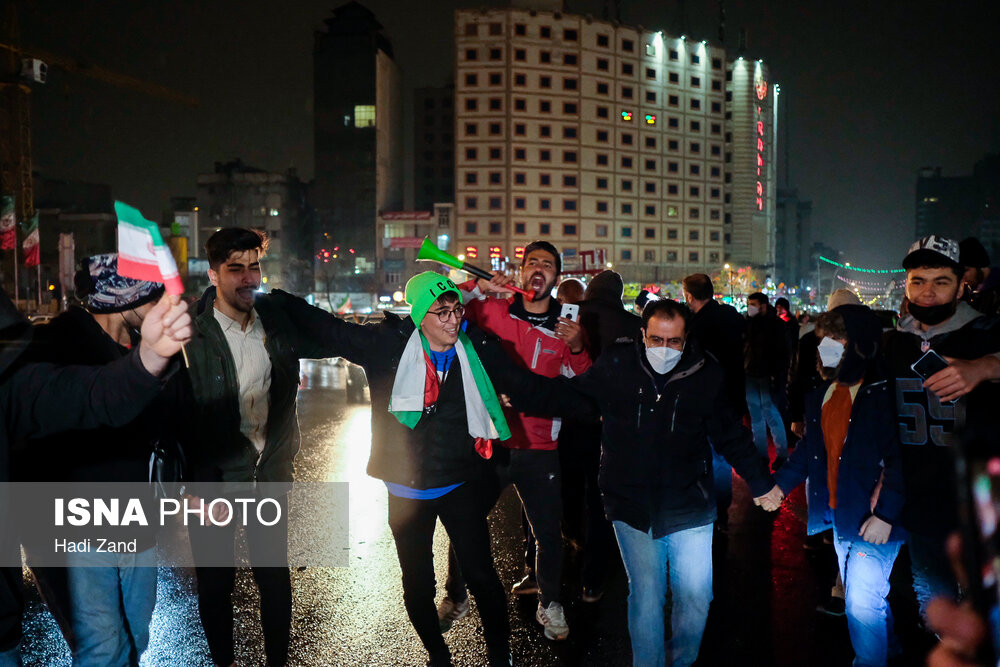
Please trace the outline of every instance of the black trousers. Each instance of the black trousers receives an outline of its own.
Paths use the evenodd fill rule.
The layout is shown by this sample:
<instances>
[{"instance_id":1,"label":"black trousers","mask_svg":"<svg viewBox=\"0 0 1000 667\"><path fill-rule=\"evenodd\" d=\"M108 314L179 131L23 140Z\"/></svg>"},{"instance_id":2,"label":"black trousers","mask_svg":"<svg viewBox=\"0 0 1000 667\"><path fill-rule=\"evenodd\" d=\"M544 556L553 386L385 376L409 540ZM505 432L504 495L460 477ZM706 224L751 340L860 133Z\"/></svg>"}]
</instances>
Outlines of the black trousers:
<instances>
[{"instance_id":1,"label":"black trousers","mask_svg":"<svg viewBox=\"0 0 1000 667\"><path fill-rule=\"evenodd\" d=\"M260 592L261 608L261 620L268 667L283 667L287 662L292 612L292 601L289 569L287 565L288 532L287 519L288 504L286 496L277 499L281 507L281 520L273 526L264 527L251 520L246 528L247 544L253 576ZM208 562L208 554L233 553L237 526L243 522L232 521L226 526L210 526L189 525L189 533L196 569L199 612L214 664L227 667L235 662L233 628L233 613L232 594L234 590L236 570L235 565L231 567L200 567L198 562ZM285 562L285 567L253 567L254 561L265 562Z\"/></svg>"},{"instance_id":2,"label":"black trousers","mask_svg":"<svg viewBox=\"0 0 1000 667\"><path fill-rule=\"evenodd\" d=\"M412 500L388 494L388 522L394 537L401 571L405 606L412 625L433 660L442 660L451 655L441 633L435 605L435 581L432 546L436 521L439 517L448 534L471 593L475 597L483 625L485 641L491 658L502 658L508 654L510 630L505 593L496 572L491 551L489 530L484 509L494 491L494 484L487 478L466 482L446 495L434 500Z\"/></svg>"}]
</instances>

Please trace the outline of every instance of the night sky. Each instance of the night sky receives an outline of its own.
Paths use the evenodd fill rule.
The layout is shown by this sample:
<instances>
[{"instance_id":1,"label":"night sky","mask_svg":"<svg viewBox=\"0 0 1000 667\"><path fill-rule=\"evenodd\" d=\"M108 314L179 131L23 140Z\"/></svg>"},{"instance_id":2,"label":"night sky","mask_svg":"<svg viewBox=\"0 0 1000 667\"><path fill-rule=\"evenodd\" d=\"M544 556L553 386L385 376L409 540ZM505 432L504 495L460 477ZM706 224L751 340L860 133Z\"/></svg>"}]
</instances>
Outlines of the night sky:
<instances>
[{"instance_id":1,"label":"night sky","mask_svg":"<svg viewBox=\"0 0 1000 667\"><path fill-rule=\"evenodd\" d=\"M172 196L195 195L196 174L212 171L214 163L240 157L247 163L277 172L293 166L307 179L313 172L311 102L313 33L340 1L205 0L73 2L63 0L20 7L21 44L89 61L112 70L168 86L200 98L201 108L191 109L55 69L33 95L35 169L45 176L112 184L114 196L135 204L156 220ZM897 264L914 232L914 189L917 168L940 165L946 175L965 175L987 151L1000 152L1000 78L997 74L996 2L806 1L727 0L727 46L735 53L738 28L748 29L748 56L764 59L783 92L789 169L786 176L783 147L779 184L787 182L813 203L813 218L824 242L844 250L847 261L865 266ZM438 0L368 0L363 2L383 24L402 66L408 126L412 87L445 84L453 71L453 9L461 7L501 6L502 2ZM622 23L718 41L718 3L620 0ZM591 0L568 1L567 11L601 17L604 2Z\"/></svg>"}]
</instances>

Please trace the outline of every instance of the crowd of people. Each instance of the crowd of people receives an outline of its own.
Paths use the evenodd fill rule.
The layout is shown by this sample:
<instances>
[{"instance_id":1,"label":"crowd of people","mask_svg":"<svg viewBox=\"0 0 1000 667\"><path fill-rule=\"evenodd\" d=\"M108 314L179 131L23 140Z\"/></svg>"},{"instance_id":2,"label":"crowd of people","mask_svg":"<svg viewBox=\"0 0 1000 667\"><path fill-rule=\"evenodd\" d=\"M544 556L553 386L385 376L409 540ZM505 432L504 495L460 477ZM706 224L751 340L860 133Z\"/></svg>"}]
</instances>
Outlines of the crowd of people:
<instances>
[{"instance_id":1,"label":"crowd of people","mask_svg":"<svg viewBox=\"0 0 1000 667\"><path fill-rule=\"evenodd\" d=\"M538 598L535 619L547 640L564 641L571 631L563 605L564 542L581 551L582 602L599 604L616 550L628 578L627 622L634 666L691 665L697 660L712 599L712 543L725 537L735 471L763 511L776 512L793 489L807 482L808 534L828 534L839 567L836 586L858 665L888 665L901 652L888 602L889 577L901 548L908 548L914 592L927 628L947 636L931 658L945 664L973 664L985 633L978 615L957 605L965 594L945 549L960 516L955 460L965 432L995 432L1000 394L1000 279L979 241L926 236L905 253L906 297L894 328L847 290L837 290L814 323L800 325L786 300L751 293L745 316L716 299L710 277L697 273L683 279L683 301L650 298L636 314L624 305L622 277L609 269L584 284L561 278L560 252L545 240L526 246L516 281L534 298L511 292L512 277L502 273L458 285L440 273L422 272L406 282L407 318L388 312L378 324L353 324L279 290L259 293L266 238L250 229L226 228L207 240L211 288L188 308L163 293L163 285L121 277L113 254L88 258L76 279L83 304L34 329L0 293L0 399L4 404L0 451L0 481L150 481L150 460L178 460L185 481L249 484L292 481L299 438L296 409L300 359L342 357L364 369L370 387L372 436L367 472L387 486L388 519L402 575L403 605L432 666L453 664L445 633L470 612L469 595L475 598L490 665L514 665L506 590L494 565L488 516L506 486L513 485L523 508L524 572L509 592ZM32 567L34 580L80 666L135 666L147 645L156 592L156 533L148 533L136 554L73 554L64 568ZM293 593L287 563L287 520L245 531L253 573L259 591L266 664L277 667L287 664ZM235 666L232 599L236 567L205 566L209 553L231 550L237 533L235 520L224 526L190 526L200 617L215 665ZM18 666L23 596L20 569L0 571L0 667ZM438 519L450 537L448 575L439 604L432 547ZM6 512L0 518L4 550L18 549L19 527ZM914 366L932 350L945 364L922 377ZM23 540L29 568L35 545ZM165 419L179 409L190 419Z\"/></svg>"}]
</instances>

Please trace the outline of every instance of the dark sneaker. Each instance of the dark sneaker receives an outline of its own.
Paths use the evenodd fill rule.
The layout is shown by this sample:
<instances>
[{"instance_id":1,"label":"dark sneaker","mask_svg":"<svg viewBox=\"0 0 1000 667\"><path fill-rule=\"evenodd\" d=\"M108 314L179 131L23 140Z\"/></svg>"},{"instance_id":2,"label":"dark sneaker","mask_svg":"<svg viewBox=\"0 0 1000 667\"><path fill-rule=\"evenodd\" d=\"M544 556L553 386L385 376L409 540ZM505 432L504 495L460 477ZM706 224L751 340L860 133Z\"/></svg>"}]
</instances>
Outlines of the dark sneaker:
<instances>
[{"instance_id":1,"label":"dark sneaker","mask_svg":"<svg viewBox=\"0 0 1000 667\"><path fill-rule=\"evenodd\" d=\"M522 580L512 586L512 594L521 595L538 594L539 590L536 580L530 575L526 575Z\"/></svg>"},{"instance_id":2,"label":"dark sneaker","mask_svg":"<svg viewBox=\"0 0 1000 667\"><path fill-rule=\"evenodd\" d=\"M605 592L601 589L584 587L583 589L582 598L583 602L592 603L599 601Z\"/></svg>"},{"instance_id":3,"label":"dark sneaker","mask_svg":"<svg viewBox=\"0 0 1000 667\"><path fill-rule=\"evenodd\" d=\"M454 622L464 617L469 613L470 607L470 603L469 598L457 603L453 601L447 595L440 604L437 611L439 619L440 629L442 633L447 632L452 626Z\"/></svg>"}]
</instances>

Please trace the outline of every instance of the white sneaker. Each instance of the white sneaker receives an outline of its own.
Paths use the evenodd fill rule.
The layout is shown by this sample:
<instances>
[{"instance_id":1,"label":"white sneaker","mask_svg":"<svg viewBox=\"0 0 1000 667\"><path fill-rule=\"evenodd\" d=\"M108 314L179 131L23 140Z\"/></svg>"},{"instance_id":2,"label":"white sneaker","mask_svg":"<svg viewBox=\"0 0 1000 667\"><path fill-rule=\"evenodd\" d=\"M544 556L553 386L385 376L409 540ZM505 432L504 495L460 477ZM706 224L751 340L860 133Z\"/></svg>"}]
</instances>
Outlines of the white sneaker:
<instances>
[{"instance_id":1,"label":"white sneaker","mask_svg":"<svg viewBox=\"0 0 1000 667\"><path fill-rule=\"evenodd\" d=\"M552 601L547 608L542 606L540 601L536 613L536 619L544 628L545 637L551 640L564 640L568 637L569 629L565 616L562 604Z\"/></svg>"},{"instance_id":2,"label":"white sneaker","mask_svg":"<svg viewBox=\"0 0 1000 667\"><path fill-rule=\"evenodd\" d=\"M453 602L449 596L444 597L437 610L440 628L442 633L447 632L452 626L454 622L464 617L469 613L470 607L470 601L468 597L464 600L458 603Z\"/></svg>"}]
</instances>

